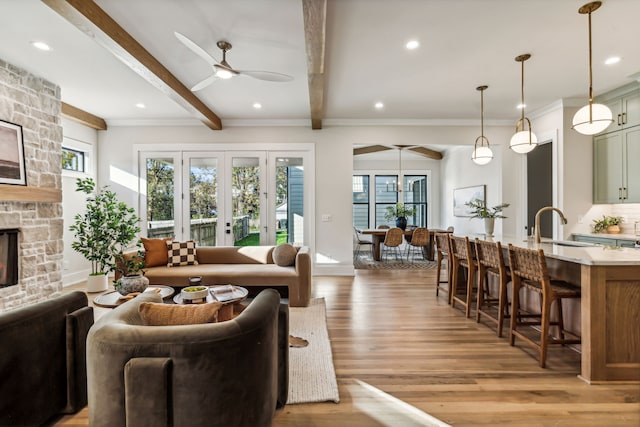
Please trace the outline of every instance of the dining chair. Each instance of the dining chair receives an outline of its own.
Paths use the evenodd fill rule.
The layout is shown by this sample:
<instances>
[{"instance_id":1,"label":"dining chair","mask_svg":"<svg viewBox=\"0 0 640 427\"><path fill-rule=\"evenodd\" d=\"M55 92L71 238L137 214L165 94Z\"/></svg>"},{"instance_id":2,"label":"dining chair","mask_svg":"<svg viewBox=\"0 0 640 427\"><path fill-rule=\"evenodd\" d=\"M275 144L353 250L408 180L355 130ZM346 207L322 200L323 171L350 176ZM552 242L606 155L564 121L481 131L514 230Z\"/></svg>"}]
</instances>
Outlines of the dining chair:
<instances>
[{"instance_id":1,"label":"dining chair","mask_svg":"<svg viewBox=\"0 0 640 427\"><path fill-rule=\"evenodd\" d=\"M436 253L436 260L437 270L436 275L437 279L436 288L436 296L438 296L440 291L446 292L447 296L447 300L449 304L451 303L450 299L451 295L451 271L452 273L449 238L449 233L435 233ZM446 261L447 280L442 282L441 278L442 264L443 260ZM441 286L439 285L446 282L446 287Z\"/></svg>"},{"instance_id":2,"label":"dining chair","mask_svg":"<svg viewBox=\"0 0 640 427\"><path fill-rule=\"evenodd\" d=\"M423 249L429 245L430 241L429 232L427 228L422 227L418 227L414 229L410 239L408 239L407 254L407 261L409 261L412 251L415 255L415 251L424 258L424 254ZM410 259L415 260L415 257Z\"/></svg>"},{"instance_id":3,"label":"dining chair","mask_svg":"<svg viewBox=\"0 0 640 427\"><path fill-rule=\"evenodd\" d=\"M354 260L357 259L360 253L361 247L363 246L371 248L373 247L373 242L362 237L362 232L354 226L354 235L356 243L356 247L354 253Z\"/></svg>"},{"instance_id":4,"label":"dining chair","mask_svg":"<svg viewBox=\"0 0 640 427\"><path fill-rule=\"evenodd\" d=\"M504 319L510 317L509 312L509 305L507 293L507 288L508 284L511 280L511 276L509 268L505 263L502 247L500 242L491 242L475 238L475 249L478 268L478 283L476 320L479 324L482 316L497 324L497 336L502 338ZM491 277L497 278L497 288L490 283L489 279Z\"/></svg>"},{"instance_id":5,"label":"dining chair","mask_svg":"<svg viewBox=\"0 0 640 427\"><path fill-rule=\"evenodd\" d=\"M560 280L550 279L543 250L537 250L521 248L509 244L508 248L513 287L510 336L510 345L514 346L516 337L523 340L539 352L539 367L545 368L549 344L579 344L581 341L577 334L565 330L563 321L562 304L562 299L581 298L581 288ZM532 313L521 306L520 295L523 289L539 294L541 299L540 314ZM522 331L521 326L534 326L539 332L539 338L537 342L527 334ZM558 336L550 336L549 332L551 324L558 327ZM551 308L554 301L556 309L556 319L551 321ZM576 339L565 339L565 333L572 335Z\"/></svg>"},{"instance_id":6,"label":"dining chair","mask_svg":"<svg viewBox=\"0 0 640 427\"><path fill-rule=\"evenodd\" d=\"M395 227L387 230L383 244L383 255L391 250L394 250L397 260L400 253L399 250L400 245L403 243L403 237L404 233L403 230L397 227ZM402 257L400 254L400 259L402 262Z\"/></svg>"},{"instance_id":7,"label":"dining chair","mask_svg":"<svg viewBox=\"0 0 640 427\"><path fill-rule=\"evenodd\" d=\"M475 282L475 277L477 269L477 265L475 261L468 237L459 237L451 235L450 240L452 273L451 300L452 307L455 307L456 302L460 303L465 309L465 316L469 319L471 312L473 291ZM461 269L466 273L466 286L462 287L458 287L458 276ZM459 294L462 289L462 295Z\"/></svg>"}]
</instances>

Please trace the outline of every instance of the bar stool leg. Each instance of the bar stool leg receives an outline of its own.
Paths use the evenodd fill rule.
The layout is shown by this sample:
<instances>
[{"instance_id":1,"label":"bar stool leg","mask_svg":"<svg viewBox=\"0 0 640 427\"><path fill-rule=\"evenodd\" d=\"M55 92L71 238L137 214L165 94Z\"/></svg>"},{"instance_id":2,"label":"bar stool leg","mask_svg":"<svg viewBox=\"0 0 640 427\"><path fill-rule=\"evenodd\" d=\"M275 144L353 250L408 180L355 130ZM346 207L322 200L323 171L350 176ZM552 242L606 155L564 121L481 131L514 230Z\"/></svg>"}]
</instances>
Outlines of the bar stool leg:
<instances>
[{"instance_id":1,"label":"bar stool leg","mask_svg":"<svg viewBox=\"0 0 640 427\"><path fill-rule=\"evenodd\" d=\"M543 295L542 301L543 308L541 320L541 332L540 355L540 367L545 369L549 337L550 317L551 309L551 305L552 301L550 301Z\"/></svg>"}]
</instances>

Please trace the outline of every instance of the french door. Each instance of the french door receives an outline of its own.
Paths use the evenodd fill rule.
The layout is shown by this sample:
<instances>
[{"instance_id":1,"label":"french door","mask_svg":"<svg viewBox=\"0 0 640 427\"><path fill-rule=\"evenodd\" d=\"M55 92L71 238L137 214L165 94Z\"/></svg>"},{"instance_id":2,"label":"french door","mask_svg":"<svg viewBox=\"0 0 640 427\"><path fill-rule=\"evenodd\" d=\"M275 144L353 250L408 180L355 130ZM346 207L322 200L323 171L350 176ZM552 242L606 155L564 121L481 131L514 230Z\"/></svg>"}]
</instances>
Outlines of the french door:
<instances>
[{"instance_id":1,"label":"french door","mask_svg":"<svg viewBox=\"0 0 640 427\"><path fill-rule=\"evenodd\" d=\"M234 245L239 246L272 245L284 242L303 244L305 240L305 230L308 226L304 214L304 155L293 155L289 152L241 151L186 151L182 152L141 152L139 168L140 174L140 215L143 221L143 231L149 237L174 237L178 240L195 240L198 246Z\"/></svg>"}]
</instances>

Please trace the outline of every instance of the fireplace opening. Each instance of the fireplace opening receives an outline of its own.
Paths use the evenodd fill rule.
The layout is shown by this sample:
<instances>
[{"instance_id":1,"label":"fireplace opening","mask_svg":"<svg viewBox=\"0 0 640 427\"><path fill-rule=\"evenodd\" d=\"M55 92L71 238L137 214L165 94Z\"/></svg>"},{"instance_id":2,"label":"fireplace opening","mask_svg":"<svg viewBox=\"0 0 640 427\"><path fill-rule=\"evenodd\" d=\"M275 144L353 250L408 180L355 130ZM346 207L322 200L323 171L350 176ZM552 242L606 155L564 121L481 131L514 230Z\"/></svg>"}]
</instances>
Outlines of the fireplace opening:
<instances>
[{"instance_id":1,"label":"fireplace opening","mask_svg":"<svg viewBox=\"0 0 640 427\"><path fill-rule=\"evenodd\" d=\"M0 287L6 287L16 285L18 282L18 229L6 229L4 230L0 230Z\"/></svg>"}]
</instances>

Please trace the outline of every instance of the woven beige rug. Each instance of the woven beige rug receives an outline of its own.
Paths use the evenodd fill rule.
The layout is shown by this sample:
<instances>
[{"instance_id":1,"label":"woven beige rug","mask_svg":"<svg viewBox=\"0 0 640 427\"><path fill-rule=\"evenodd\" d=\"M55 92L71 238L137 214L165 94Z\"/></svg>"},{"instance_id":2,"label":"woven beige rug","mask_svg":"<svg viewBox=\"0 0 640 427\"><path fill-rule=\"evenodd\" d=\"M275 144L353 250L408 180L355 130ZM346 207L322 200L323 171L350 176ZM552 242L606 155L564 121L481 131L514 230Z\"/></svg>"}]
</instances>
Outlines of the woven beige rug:
<instances>
[{"instance_id":1,"label":"woven beige rug","mask_svg":"<svg viewBox=\"0 0 640 427\"><path fill-rule=\"evenodd\" d=\"M290 335L307 340L309 344L305 347L289 347L289 383L288 404L331 401L339 403L339 394L326 321L326 308L324 298L313 298L308 307L289 307L290 322Z\"/></svg>"}]
</instances>

